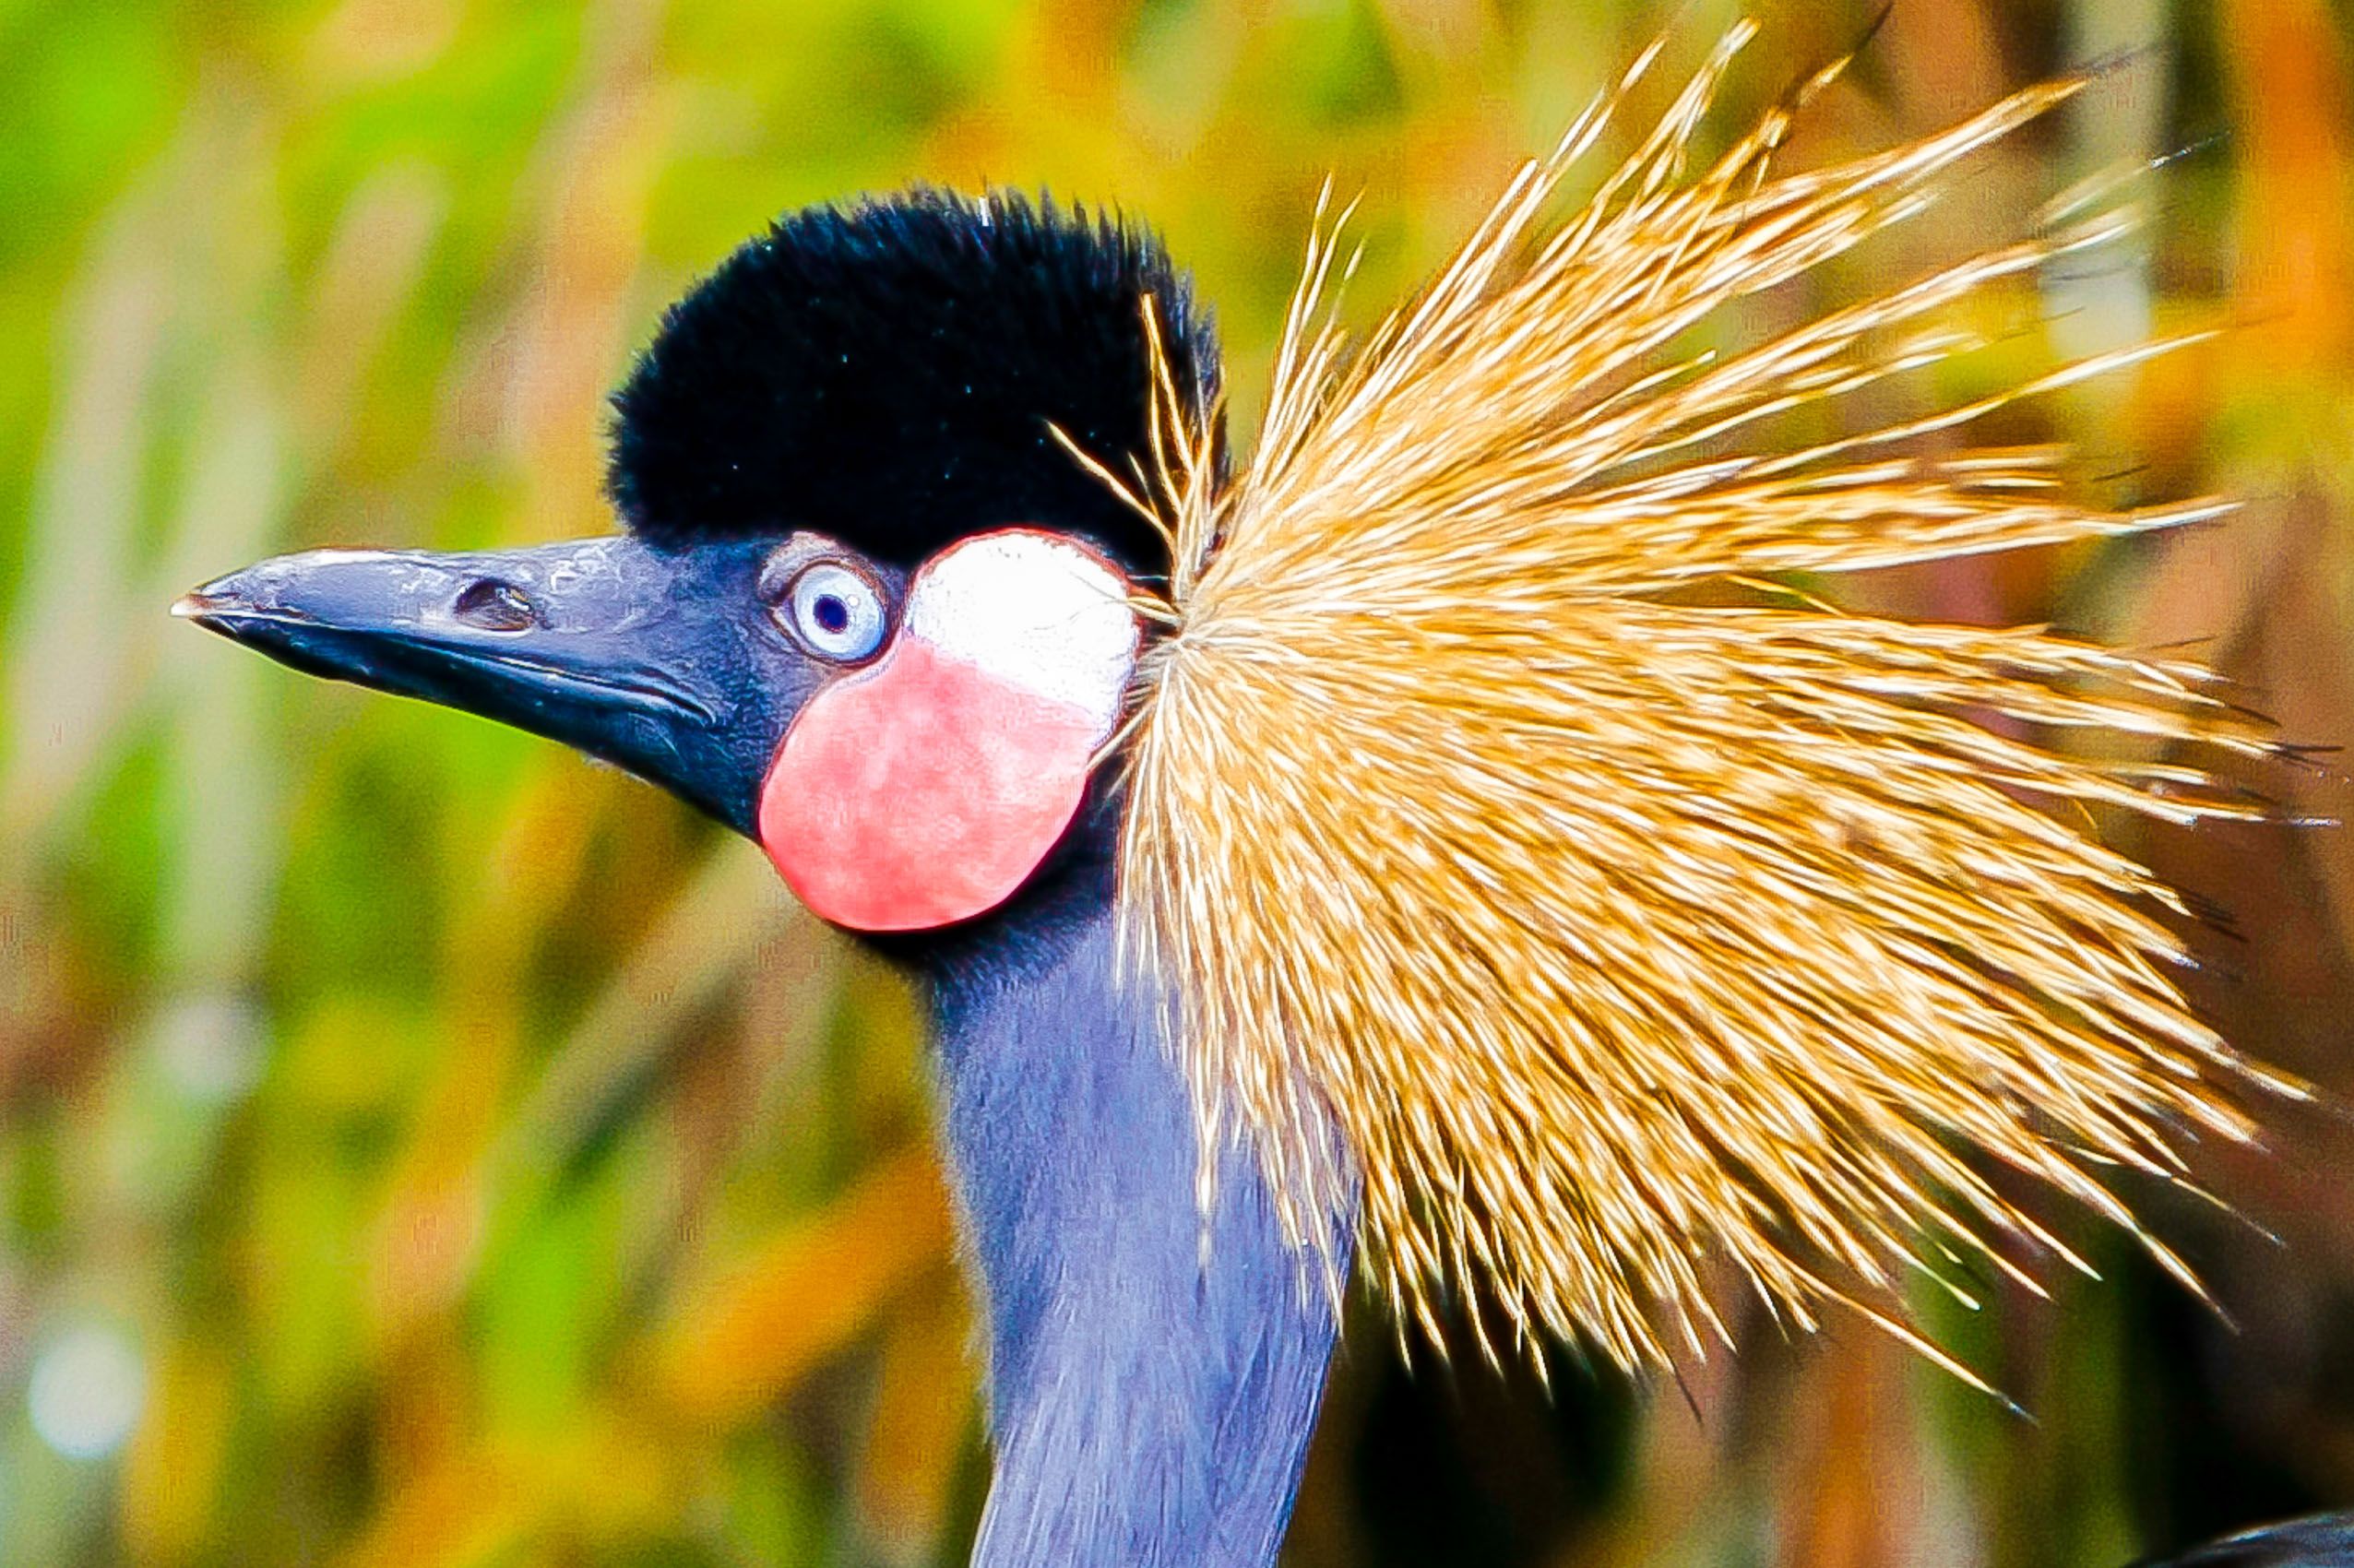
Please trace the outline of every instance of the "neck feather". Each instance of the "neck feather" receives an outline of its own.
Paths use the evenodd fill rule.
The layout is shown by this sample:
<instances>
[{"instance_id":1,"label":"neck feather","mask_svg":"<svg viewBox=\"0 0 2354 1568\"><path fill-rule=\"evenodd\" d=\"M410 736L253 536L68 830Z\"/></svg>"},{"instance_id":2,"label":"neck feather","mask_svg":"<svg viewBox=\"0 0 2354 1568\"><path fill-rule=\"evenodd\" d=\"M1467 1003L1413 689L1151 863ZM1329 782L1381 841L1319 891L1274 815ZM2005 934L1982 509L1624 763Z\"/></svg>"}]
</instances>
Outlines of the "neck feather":
<instances>
[{"instance_id":1,"label":"neck feather","mask_svg":"<svg viewBox=\"0 0 2354 1568\"><path fill-rule=\"evenodd\" d=\"M933 969L948 1154L987 1317L991 1416L998 1463L974 1559L976 1568L1121 1564L1124 1568L1267 1568L1281 1542L1336 1333L1328 1299L1280 1237L1254 1160L1231 1155L1221 1163L1220 1197L1206 1226L1195 1199L1196 1142L1189 1098L1146 999L1124 994L1116 979L1108 904L996 944L990 959Z\"/></svg>"}]
</instances>

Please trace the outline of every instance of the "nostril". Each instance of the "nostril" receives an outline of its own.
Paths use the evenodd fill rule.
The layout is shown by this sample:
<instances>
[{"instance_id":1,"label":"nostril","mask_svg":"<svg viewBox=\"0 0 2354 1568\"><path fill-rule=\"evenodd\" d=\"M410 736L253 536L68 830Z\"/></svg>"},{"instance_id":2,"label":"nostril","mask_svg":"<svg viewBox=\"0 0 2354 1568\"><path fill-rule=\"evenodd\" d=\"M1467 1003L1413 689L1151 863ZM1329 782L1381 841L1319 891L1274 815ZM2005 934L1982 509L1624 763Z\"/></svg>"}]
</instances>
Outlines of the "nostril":
<instances>
[{"instance_id":1,"label":"nostril","mask_svg":"<svg viewBox=\"0 0 2354 1568\"><path fill-rule=\"evenodd\" d=\"M505 632L527 631L539 624L539 613L529 598L518 588L499 578L482 577L469 583L458 595L452 608L457 618L478 629Z\"/></svg>"}]
</instances>

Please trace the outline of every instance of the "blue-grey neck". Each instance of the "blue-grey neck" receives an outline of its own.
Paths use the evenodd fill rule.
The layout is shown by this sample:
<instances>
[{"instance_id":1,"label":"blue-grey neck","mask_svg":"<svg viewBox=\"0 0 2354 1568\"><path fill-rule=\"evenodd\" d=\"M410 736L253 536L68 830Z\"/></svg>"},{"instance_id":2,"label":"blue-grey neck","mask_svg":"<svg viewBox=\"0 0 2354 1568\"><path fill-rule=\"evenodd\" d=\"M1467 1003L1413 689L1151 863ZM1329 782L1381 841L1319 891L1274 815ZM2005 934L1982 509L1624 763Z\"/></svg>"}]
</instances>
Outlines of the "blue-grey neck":
<instances>
[{"instance_id":1,"label":"blue-grey neck","mask_svg":"<svg viewBox=\"0 0 2354 1568\"><path fill-rule=\"evenodd\" d=\"M1108 900L1035 926L977 960L935 966L932 978L949 1160L987 1317L989 1408L997 1465L974 1558L976 1568L1264 1568L1274 1561L1292 1503L1337 1330L1328 1300L1281 1238L1253 1159L1229 1156L1207 1231L1197 1205L1195 1126L1180 1071L1159 1038L1155 1007L1118 983Z\"/></svg>"}]
</instances>

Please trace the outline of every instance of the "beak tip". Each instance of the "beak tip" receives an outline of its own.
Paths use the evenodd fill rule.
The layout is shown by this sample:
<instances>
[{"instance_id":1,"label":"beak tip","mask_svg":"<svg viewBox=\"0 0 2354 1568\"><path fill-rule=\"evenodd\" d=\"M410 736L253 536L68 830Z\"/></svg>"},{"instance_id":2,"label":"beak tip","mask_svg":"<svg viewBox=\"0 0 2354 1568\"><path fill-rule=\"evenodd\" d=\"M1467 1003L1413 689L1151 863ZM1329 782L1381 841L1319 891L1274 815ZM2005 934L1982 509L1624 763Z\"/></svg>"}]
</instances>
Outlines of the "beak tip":
<instances>
[{"instance_id":1,"label":"beak tip","mask_svg":"<svg viewBox=\"0 0 2354 1568\"><path fill-rule=\"evenodd\" d=\"M169 613L175 619L194 622L215 630L220 620L255 611L257 607L246 573L238 573L206 582L180 595L169 607Z\"/></svg>"},{"instance_id":2,"label":"beak tip","mask_svg":"<svg viewBox=\"0 0 2354 1568\"><path fill-rule=\"evenodd\" d=\"M199 588L184 594L171 604L169 612L175 619L189 622L206 629L218 632L224 629L224 618L242 607L235 598Z\"/></svg>"}]
</instances>

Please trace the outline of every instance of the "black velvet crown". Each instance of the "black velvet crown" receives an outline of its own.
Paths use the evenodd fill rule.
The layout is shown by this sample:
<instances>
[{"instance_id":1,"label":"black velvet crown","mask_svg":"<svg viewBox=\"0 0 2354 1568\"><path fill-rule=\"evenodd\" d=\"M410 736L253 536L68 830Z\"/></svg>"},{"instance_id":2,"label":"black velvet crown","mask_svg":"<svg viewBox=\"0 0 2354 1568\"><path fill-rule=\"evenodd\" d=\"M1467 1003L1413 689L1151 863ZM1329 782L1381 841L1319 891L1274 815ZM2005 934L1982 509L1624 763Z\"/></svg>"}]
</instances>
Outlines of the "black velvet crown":
<instances>
[{"instance_id":1,"label":"black velvet crown","mask_svg":"<svg viewBox=\"0 0 2354 1568\"><path fill-rule=\"evenodd\" d=\"M609 489L627 526L660 547L814 529L885 560L910 565L967 533L1022 522L1088 534L1141 574L1164 572L1166 550L1156 534L1052 438L1050 422L1124 478L1132 455L1148 458L1149 373L1141 301L1152 298L1181 397L1195 407L1214 394L1219 368L1213 330L1156 239L1111 219L999 192L975 198L923 188L846 208L818 207L791 214L734 253L670 311L619 394Z\"/></svg>"}]
</instances>

